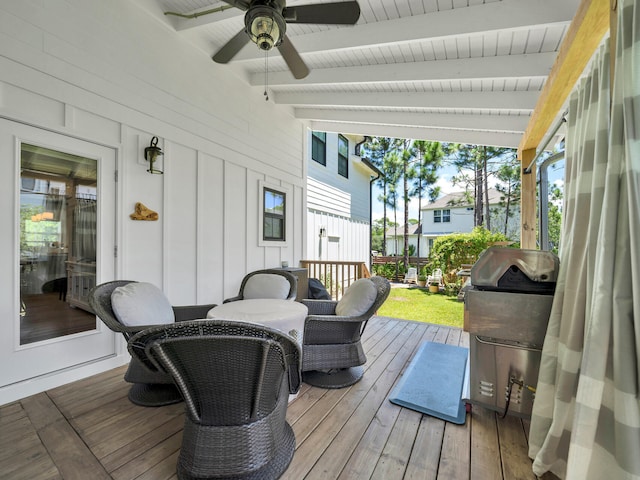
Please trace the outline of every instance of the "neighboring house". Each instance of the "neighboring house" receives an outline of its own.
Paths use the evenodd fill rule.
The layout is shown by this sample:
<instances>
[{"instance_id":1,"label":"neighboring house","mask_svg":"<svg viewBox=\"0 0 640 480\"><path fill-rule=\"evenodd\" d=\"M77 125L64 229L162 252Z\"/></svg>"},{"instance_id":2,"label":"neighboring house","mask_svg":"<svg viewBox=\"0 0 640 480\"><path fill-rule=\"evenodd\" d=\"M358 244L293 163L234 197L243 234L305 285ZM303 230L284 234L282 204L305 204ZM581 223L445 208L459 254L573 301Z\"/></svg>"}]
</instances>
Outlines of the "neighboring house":
<instances>
[{"instance_id":1,"label":"neighboring house","mask_svg":"<svg viewBox=\"0 0 640 480\"><path fill-rule=\"evenodd\" d=\"M404 247L404 226L392 227L387 230L386 235L386 251L387 255L403 255ZM420 256L423 257L427 255L428 251L426 239L425 235L421 235L421 226L417 224L409 225L408 236L408 245L410 250L412 245L415 249L414 255L418 255L418 238L420 235Z\"/></svg>"},{"instance_id":2,"label":"neighboring house","mask_svg":"<svg viewBox=\"0 0 640 480\"><path fill-rule=\"evenodd\" d=\"M471 232L474 226L474 208L473 201L469 202L466 197L464 192L455 192L444 196L422 209L423 234L426 238L428 247L425 251L426 256L430 250L434 240L440 236L456 233L466 233ZM504 233L505 217L505 207L501 205L502 194L494 189L489 189L488 195L489 201L491 231ZM520 225L520 212L519 205L511 205L512 214L508 220L507 227L507 237L513 240L519 239Z\"/></svg>"},{"instance_id":3,"label":"neighboring house","mask_svg":"<svg viewBox=\"0 0 640 480\"><path fill-rule=\"evenodd\" d=\"M371 182L380 173L371 163L356 154L365 137L321 132L308 132L309 147L307 182L307 253L306 259L313 260L357 261L369 264L370 255Z\"/></svg>"},{"instance_id":4,"label":"neighboring house","mask_svg":"<svg viewBox=\"0 0 640 480\"><path fill-rule=\"evenodd\" d=\"M468 201L464 192L455 192L442 197L422 209L422 235L420 239L420 256L428 256L434 241L437 237L454 233L467 233L472 231L474 224L474 209L473 202ZM502 194L494 189L489 189L489 199L492 231L504 233L504 225L505 209L501 204ZM386 251L388 255L402 255L404 246L404 226L396 229L392 227L386 232ZM511 239L518 239L520 231L520 223L519 205L510 207L512 212L507 227L507 236ZM409 233L409 245L414 245L417 253L417 241L419 230L418 225L411 225Z\"/></svg>"}]
</instances>

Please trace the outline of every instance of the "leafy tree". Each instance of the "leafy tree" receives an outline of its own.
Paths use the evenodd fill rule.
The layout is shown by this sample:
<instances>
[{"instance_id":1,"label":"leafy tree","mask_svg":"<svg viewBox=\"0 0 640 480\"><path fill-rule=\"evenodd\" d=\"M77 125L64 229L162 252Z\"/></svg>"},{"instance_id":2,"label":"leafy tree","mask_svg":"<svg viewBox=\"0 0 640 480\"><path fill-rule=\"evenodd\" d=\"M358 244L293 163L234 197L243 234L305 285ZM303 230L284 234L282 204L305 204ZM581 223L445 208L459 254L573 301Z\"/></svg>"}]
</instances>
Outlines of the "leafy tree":
<instances>
[{"instance_id":1,"label":"leafy tree","mask_svg":"<svg viewBox=\"0 0 640 480\"><path fill-rule=\"evenodd\" d=\"M399 185L398 185L401 175L401 160L399 154L396 152L391 152L385 157L383 166L387 180L387 206L393 210L393 223L398 226L397 217L397 205L399 197ZM395 253L398 254L397 235L397 230L394 238L395 244Z\"/></svg>"},{"instance_id":2,"label":"leafy tree","mask_svg":"<svg viewBox=\"0 0 640 480\"><path fill-rule=\"evenodd\" d=\"M441 166L444 153L442 146L439 142L434 142L418 140L413 143L413 149L417 162L414 166L416 173L414 176L412 196L418 196L418 211L420 216L422 209L422 199L425 192L430 200L434 201L439 194L440 189L434 185L438 181L437 170ZM420 271L420 243L421 235L418 235L417 244L417 270ZM419 218L418 219L421 229L422 225Z\"/></svg>"},{"instance_id":3,"label":"leafy tree","mask_svg":"<svg viewBox=\"0 0 640 480\"><path fill-rule=\"evenodd\" d=\"M458 282L456 273L462 264L473 264L481 253L493 243L507 240L503 234L499 233L493 233L482 227L475 227L471 233L453 234L439 237L435 239L434 243L429 255L429 262L433 268L440 268L445 276L446 283L454 283Z\"/></svg>"},{"instance_id":4,"label":"leafy tree","mask_svg":"<svg viewBox=\"0 0 640 480\"><path fill-rule=\"evenodd\" d=\"M504 209L504 225L503 232L505 236L508 236L508 230L509 220L514 214L513 205L520 203L521 195L521 182L520 173L521 165L519 160L515 157L511 157L508 162L501 165L496 172L496 176L500 183L496 184L496 189L501 193L500 204Z\"/></svg>"},{"instance_id":5,"label":"leafy tree","mask_svg":"<svg viewBox=\"0 0 640 480\"><path fill-rule=\"evenodd\" d=\"M550 189L549 196L550 200L548 210L548 238L552 253L558 254L559 250L561 234L562 214L561 208L563 197L563 191L556 185L552 185Z\"/></svg>"},{"instance_id":6,"label":"leafy tree","mask_svg":"<svg viewBox=\"0 0 640 480\"><path fill-rule=\"evenodd\" d=\"M402 163L401 162L403 185L404 221L404 227L403 237L404 241L403 256L403 261L405 266L408 266L409 260L409 245L408 240L409 230L409 180L415 176L415 169L411 168L411 161L414 153L409 149L410 141L405 139L399 147L401 148L400 156Z\"/></svg>"},{"instance_id":7,"label":"leafy tree","mask_svg":"<svg viewBox=\"0 0 640 480\"><path fill-rule=\"evenodd\" d=\"M472 145L455 145L451 150L451 161L458 171L457 175L453 178L454 185L463 185L468 197L464 200L474 204L474 226L482 226L491 229L488 195L488 181L489 177L496 174L497 167L506 161L514 158L516 153L514 149Z\"/></svg>"},{"instance_id":8,"label":"leafy tree","mask_svg":"<svg viewBox=\"0 0 640 480\"><path fill-rule=\"evenodd\" d=\"M388 154L392 152L395 148L396 143L395 139L388 137L373 137L363 144L363 150L369 153L372 163L379 168L383 175L376 180L376 185L382 188L383 194L377 199L383 203L383 217L382 248L380 251L386 256L386 233L387 227L386 223L387 219L387 207L389 203L387 196L387 187L389 178L385 169L384 160Z\"/></svg>"},{"instance_id":9,"label":"leafy tree","mask_svg":"<svg viewBox=\"0 0 640 480\"><path fill-rule=\"evenodd\" d=\"M383 242L385 237L384 233L385 223L390 228L398 226L387 220L383 218L381 219L377 219L373 221L372 230L372 244L371 249L381 253L385 251Z\"/></svg>"}]
</instances>

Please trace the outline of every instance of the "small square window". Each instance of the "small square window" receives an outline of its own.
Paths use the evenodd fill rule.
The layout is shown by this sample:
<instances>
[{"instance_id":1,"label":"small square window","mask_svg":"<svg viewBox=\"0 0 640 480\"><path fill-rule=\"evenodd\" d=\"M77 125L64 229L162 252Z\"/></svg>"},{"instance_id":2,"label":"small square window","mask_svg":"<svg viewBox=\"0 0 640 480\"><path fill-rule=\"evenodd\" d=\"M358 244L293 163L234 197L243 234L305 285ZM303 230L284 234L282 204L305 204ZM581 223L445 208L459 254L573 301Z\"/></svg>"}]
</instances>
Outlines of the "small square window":
<instances>
[{"instance_id":1,"label":"small square window","mask_svg":"<svg viewBox=\"0 0 640 480\"><path fill-rule=\"evenodd\" d=\"M442 211L442 222L445 223L450 223L451 215L450 209L445 209L443 210Z\"/></svg>"},{"instance_id":2,"label":"small square window","mask_svg":"<svg viewBox=\"0 0 640 480\"><path fill-rule=\"evenodd\" d=\"M434 219L434 223L441 223L442 221L442 210L435 210L433 211Z\"/></svg>"}]
</instances>

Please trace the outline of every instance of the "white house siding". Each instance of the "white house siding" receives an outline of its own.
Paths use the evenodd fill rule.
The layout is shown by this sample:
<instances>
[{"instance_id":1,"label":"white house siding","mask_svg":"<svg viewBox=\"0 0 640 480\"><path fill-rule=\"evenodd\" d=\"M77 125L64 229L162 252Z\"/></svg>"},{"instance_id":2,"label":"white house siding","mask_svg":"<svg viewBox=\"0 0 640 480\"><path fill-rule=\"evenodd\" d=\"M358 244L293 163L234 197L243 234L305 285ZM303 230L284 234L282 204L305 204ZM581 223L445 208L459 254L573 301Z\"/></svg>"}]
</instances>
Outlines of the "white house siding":
<instances>
[{"instance_id":1,"label":"white house siding","mask_svg":"<svg viewBox=\"0 0 640 480\"><path fill-rule=\"evenodd\" d=\"M286 259L291 265L306 256L306 192L305 124L294 118L290 110L265 101L260 91L243 86L228 66L214 64L206 52L197 52L166 25L154 20L140 10L145 3L122 0L25 0L0 3L0 116L114 148L117 153L118 172L116 229L118 250L116 277L152 282L163 289L173 304L217 303L236 293L246 271L277 266ZM288 246L283 248L258 246L258 185L260 180L289 189ZM18 317L17 207L2 205L10 212L0 238L0 262L4 267L0 282L0 317L13 319ZM163 175L149 175L141 155L155 134L164 152ZM160 213L158 222L135 222L128 219L137 201ZM18 194L15 175L2 175L0 189ZM15 172L14 158L1 158L4 172ZM4 330L1 335L15 335Z\"/></svg>"},{"instance_id":2,"label":"white house siding","mask_svg":"<svg viewBox=\"0 0 640 480\"><path fill-rule=\"evenodd\" d=\"M422 220L423 226L423 234L431 236L437 236L455 233L469 232L473 229L474 219L473 210L467 210L466 207L444 207L444 209L449 209L451 213L450 216L450 222L444 222L436 223L434 220L434 214L433 210L423 210Z\"/></svg>"},{"instance_id":3,"label":"white house siding","mask_svg":"<svg viewBox=\"0 0 640 480\"><path fill-rule=\"evenodd\" d=\"M368 264L370 260L369 246L370 238L370 230L368 222L355 221L348 218L309 208L307 219L307 260L331 260L364 262ZM319 235L321 227L326 229L327 234L324 238Z\"/></svg>"},{"instance_id":4,"label":"white house siding","mask_svg":"<svg viewBox=\"0 0 640 480\"><path fill-rule=\"evenodd\" d=\"M350 155L349 168L349 179L338 174L338 134L327 132L326 137L326 167L311 159L311 148L308 152L308 208L315 209L349 217L355 220L369 222L369 204L370 170L360 167L361 160L359 156ZM349 142L349 152L354 153L355 143L353 136L345 135ZM307 139L311 146L311 131L309 129Z\"/></svg>"},{"instance_id":5,"label":"white house siding","mask_svg":"<svg viewBox=\"0 0 640 480\"><path fill-rule=\"evenodd\" d=\"M474 214L473 210L469 210L465 207L444 207L450 209L451 215L451 221L438 223L434 222L434 215L433 210L423 210L423 233L429 238L435 239L439 236L455 233L467 233L473 231L474 221ZM504 233L505 208L498 205L492 205L490 208L491 222L492 232ZM507 237L512 240L518 241L520 232L520 213L518 205L511 207L513 216L509 218L507 229Z\"/></svg>"},{"instance_id":6,"label":"white house siding","mask_svg":"<svg viewBox=\"0 0 640 480\"><path fill-rule=\"evenodd\" d=\"M349 178L338 175L338 134L327 132L326 137L326 167L311 159L311 148L308 151L307 206L308 211L307 222L307 258L311 260L329 260L354 261L370 263L370 187L371 171L361 163L360 157L350 154L349 165ZM349 153L354 152L356 142L361 139L348 135L343 135L349 140ZM327 232L325 237L319 237L321 227ZM307 140L311 145L311 131L308 131Z\"/></svg>"},{"instance_id":7,"label":"white house siding","mask_svg":"<svg viewBox=\"0 0 640 480\"><path fill-rule=\"evenodd\" d=\"M386 245L387 246L386 251L386 255L402 255L404 250L404 239L403 236L397 237L397 251L396 248L396 237L388 237ZM427 256L428 252L428 241L424 235L420 239L420 256L422 257ZM418 236L409 234L408 238L408 242L409 248L413 245L417 254L418 246Z\"/></svg>"}]
</instances>

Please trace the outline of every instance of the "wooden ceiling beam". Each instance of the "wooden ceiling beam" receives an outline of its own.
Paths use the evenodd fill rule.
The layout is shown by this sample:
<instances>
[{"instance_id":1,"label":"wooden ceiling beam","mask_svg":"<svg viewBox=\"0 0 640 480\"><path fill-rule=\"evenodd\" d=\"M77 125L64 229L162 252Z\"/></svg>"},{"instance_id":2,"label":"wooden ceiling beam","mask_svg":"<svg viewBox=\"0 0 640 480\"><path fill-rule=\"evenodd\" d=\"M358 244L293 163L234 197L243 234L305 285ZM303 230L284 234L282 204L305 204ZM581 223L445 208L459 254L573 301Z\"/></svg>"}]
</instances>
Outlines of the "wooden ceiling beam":
<instances>
[{"instance_id":1,"label":"wooden ceiling beam","mask_svg":"<svg viewBox=\"0 0 640 480\"><path fill-rule=\"evenodd\" d=\"M519 145L519 156L522 160L522 152L527 150L536 149L551 126L582 73L610 26L610 0L582 0L580 5L563 41L551 71L546 81L528 125Z\"/></svg>"}]
</instances>

